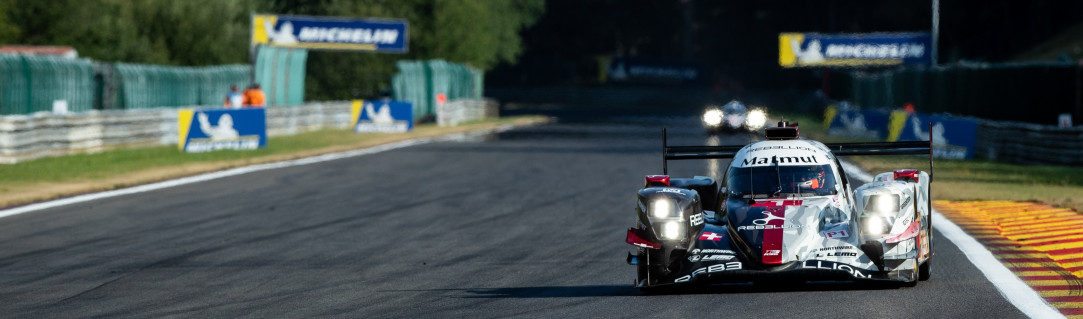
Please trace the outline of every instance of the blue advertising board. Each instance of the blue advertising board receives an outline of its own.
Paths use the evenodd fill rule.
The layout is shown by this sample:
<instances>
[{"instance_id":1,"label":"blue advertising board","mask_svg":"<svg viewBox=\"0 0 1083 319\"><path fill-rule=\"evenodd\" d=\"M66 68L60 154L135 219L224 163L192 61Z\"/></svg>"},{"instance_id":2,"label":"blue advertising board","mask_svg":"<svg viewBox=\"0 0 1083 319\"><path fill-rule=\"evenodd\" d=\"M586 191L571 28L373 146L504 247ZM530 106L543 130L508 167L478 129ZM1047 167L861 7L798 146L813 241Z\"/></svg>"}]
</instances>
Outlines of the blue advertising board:
<instances>
[{"instance_id":1,"label":"blue advertising board","mask_svg":"<svg viewBox=\"0 0 1083 319\"><path fill-rule=\"evenodd\" d=\"M889 116L887 113L874 110L864 110L836 109L833 116L829 119L828 128L828 134L854 136L880 140L886 138Z\"/></svg>"},{"instance_id":2,"label":"blue advertising board","mask_svg":"<svg viewBox=\"0 0 1083 319\"><path fill-rule=\"evenodd\" d=\"M976 148L976 141L977 123L974 119L956 118L934 115L926 115L915 113L907 116L901 126L893 122L891 136L897 136L897 141L928 141L931 134L934 157L953 159L972 159Z\"/></svg>"},{"instance_id":3,"label":"blue advertising board","mask_svg":"<svg viewBox=\"0 0 1083 319\"><path fill-rule=\"evenodd\" d=\"M413 110L412 103L396 101L387 101L359 100L352 103L352 115L354 131L358 133L373 132L406 132L412 130L413 126Z\"/></svg>"},{"instance_id":4,"label":"blue advertising board","mask_svg":"<svg viewBox=\"0 0 1083 319\"><path fill-rule=\"evenodd\" d=\"M266 146L267 139L265 110L261 108L254 108L250 109L222 109L204 110L182 109L178 111L178 148L186 152L204 152L218 150L252 150Z\"/></svg>"},{"instance_id":5,"label":"blue advertising board","mask_svg":"<svg viewBox=\"0 0 1083 319\"><path fill-rule=\"evenodd\" d=\"M606 59L603 66L600 82L655 83L694 83L699 81L703 78L701 68L693 63L685 61L657 59L637 57L635 58L618 58Z\"/></svg>"},{"instance_id":6,"label":"blue advertising board","mask_svg":"<svg viewBox=\"0 0 1083 319\"><path fill-rule=\"evenodd\" d=\"M882 33L846 34L789 33L780 33L779 38L779 63L782 67L861 66L878 66L908 64L931 64L932 42L930 33Z\"/></svg>"},{"instance_id":7,"label":"blue advertising board","mask_svg":"<svg viewBox=\"0 0 1083 319\"><path fill-rule=\"evenodd\" d=\"M282 47L330 50L370 51L390 53L405 53L408 49L408 24L406 20L383 19L367 19L278 15L252 15L252 46L267 45Z\"/></svg>"}]
</instances>

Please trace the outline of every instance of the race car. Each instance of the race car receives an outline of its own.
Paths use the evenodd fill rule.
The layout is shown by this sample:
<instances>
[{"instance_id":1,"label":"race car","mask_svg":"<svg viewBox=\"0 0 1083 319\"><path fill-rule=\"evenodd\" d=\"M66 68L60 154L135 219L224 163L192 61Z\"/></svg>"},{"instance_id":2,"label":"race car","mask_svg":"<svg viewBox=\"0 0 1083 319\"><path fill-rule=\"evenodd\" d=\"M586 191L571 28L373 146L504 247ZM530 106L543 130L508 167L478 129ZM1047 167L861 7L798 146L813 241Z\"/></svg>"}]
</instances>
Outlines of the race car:
<instances>
[{"instance_id":1,"label":"race car","mask_svg":"<svg viewBox=\"0 0 1083 319\"><path fill-rule=\"evenodd\" d=\"M644 188L637 191L635 226L627 230L626 243L637 247L625 260L637 268L634 286L646 292L685 285L736 282L821 281L879 281L912 286L931 277L933 249L930 190L931 174L913 169L902 169L876 175L874 181L853 190L836 155L881 155L928 154L932 171L931 142L891 142L827 144L799 137L797 125L780 122L778 126L765 129L766 139L742 146L667 146L663 128L663 175L646 175ZM732 158L720 185L711 177L671 178L667 171L668 160Z\"/></svg>"},{"instance_id":2,"label":"race car","mask_svg":"<svg viewBox=\"0 0 1083 319\"><path fill-rule=\"evenodd\" d=\"M746 131L752 132L760 130L764 127L767 118L766 111L761 108L752 108L750 111L741 101L733 100L720 107L716 106L709 106L705 109L701 119L703 124L709 132L714 133L725 131L727 132Z\"/></svg>"}]
</instances>

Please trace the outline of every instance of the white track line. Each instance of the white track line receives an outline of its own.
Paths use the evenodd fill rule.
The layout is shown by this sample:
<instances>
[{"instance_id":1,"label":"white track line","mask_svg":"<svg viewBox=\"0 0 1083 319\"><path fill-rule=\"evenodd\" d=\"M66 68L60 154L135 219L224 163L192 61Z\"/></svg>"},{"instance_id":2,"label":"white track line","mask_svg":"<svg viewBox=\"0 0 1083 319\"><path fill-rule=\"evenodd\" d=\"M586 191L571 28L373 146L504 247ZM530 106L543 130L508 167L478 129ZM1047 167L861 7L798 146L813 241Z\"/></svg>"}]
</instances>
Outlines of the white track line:
<instances>
[{"instance_id":1,"label":"white track line","mask_svg":"<svg viewBox=\"0 0 1083 319\"><path fill-rule=\"evenodd\" d=\"M140 193L227 177L250 173L259 171L311 164L366 155L438 141L449 140L459 140L494 132L501 132L511 129L513 125L505 125L495 129L481 130L464 133L451 134L434 138L423 138L381 145L364 149L328 154L293 160L248 166L148 184L126 188L82 195L0 210L0 218L78 203L113 197Z\"/></svg>"},{"instance_id":2,"label":"white track line","mask_svg":"<svg viewBox=\"0 0 1083 319\"><path fill-rule=\"evenodd\" d=\"M1004 298L1026 315L1032 318L1066 318L1059 311L1047 302L1035 291L997 260L989 250L955 224L934 209L931 214L935 221L933 225L938 231L956 245L999 291ZM848 162L840 161L846 173L865 183L871 182L874 178L859 167Z\"/></svg>"}]
</instances>

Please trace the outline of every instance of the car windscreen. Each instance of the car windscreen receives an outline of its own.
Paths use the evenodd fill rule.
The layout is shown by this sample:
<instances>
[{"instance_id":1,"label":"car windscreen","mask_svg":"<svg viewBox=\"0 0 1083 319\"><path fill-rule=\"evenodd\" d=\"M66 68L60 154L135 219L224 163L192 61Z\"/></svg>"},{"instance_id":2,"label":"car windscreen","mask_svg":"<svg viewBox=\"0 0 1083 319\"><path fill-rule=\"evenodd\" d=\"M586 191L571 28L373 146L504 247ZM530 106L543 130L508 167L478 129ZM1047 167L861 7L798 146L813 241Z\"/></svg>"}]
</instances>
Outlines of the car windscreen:
<instances>
[{"instance_id":1,"label":"car windscreen","mask_svg":"<svg viewBox=\"0 0 1083 319\"><path fill-rule=\"evenodd\" d=\"M727 173L726 179L727 191L730 196L737 196L741 198L763 198L785 196L822 196L836 194L836 183L829 165L815 165L783 166L777 165L749 167L731 167Z\"/></svg>"},{"instance_id":2,"label":"car windscreen","mask_svg":"<svg viewBox=\"0 0 1083 319\"><path fill-rule=\"evenodd\" d=\"M731 102L723 106L723 114L744 114L747 110L743 104Z\"/></svg>"}]
</instances>

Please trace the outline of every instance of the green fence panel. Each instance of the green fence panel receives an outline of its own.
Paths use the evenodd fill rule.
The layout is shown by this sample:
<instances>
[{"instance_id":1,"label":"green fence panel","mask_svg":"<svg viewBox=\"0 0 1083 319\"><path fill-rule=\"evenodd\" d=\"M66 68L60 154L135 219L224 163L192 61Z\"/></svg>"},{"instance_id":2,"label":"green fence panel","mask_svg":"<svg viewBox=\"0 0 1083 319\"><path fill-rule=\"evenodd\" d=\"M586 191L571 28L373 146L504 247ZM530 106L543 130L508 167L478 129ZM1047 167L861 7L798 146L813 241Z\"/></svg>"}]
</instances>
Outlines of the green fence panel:
<instances>
[{"instance_id":1,"label":"green fence panel","mask_svg":"<svg viewBox=\"0 0 1083 319\"><path fill-rule=\"evenodd\" d=\"M0 115L27 114L35 112L52 111L55 101L66 101L70 112L88 111L94 107L94 73L91 60L85 59L75 59L47 56L3 54L0 58Z\"/></svg>"},{"instance_id":2,"label":"green fence panel","mask_svg":"<svg viewBox=\"0 0 1083 319\"><path fill-rule=\"evenodd\" d=\"M236 84L242 90L248 83L252 68L246 65L235 65L200 67L171 67L151 65L116 63L114 68L118 85L117 95L119 108L134 109L165 107L221 106L231 85Z\"/></svg>"},{"instance_id":3,"label":"green fence panel","mask_svg":"<svg viewBox=\"0 0 1083 319\"><path fill-rule=\"evenodd\" d=\"M395 64L401 72L393 76L393 99L403 101L408 101L412 103L415 120L419 120L427 115L433 114L431 105L433 104L432 99L429 95L429 83L426 74L426 67L423 62L415 61L400 61Z\"/></svg>"},{"instance_id":4,"label":"green fence panel","mask_svg":"<svg viewBox=\"0 0 1083 319\"><path fill-rule=\"evenodd\" d=\"M200 91L200 100L202 105L224 105L226 96L231 86L236 85L240 93L251 83L251 67L248 65L224 65L218 66L203 67L199 75Z\"/></svg>"},{"instance_id":5,"label":"green fence panel","mask_svg":"<svg viewBox=\"0 0 1083 319\"><path fill-rule=\"evenodd\" d=\"M302 49L262 46L258 48L255 70L255 79L267 96L267 106L294 106L302 104L304 100L304 89L307 54L307 50Z\"/></svg>"},{"instance_id":6,"label":"green fence panel","mask_svg":"<svg viewBox=\"0 0 1083 319\"><path fill-rule=\"evenodd\" d=\"M436 95L443 93L449 101L459 99L481 99L483 92L483 72L465 65L439 60L429 60L427 61L400 61L395 64L400 71L392 77L393 99L412 102L413 106L415 121L436 113Z\"/></svg>"}]
</instances>

